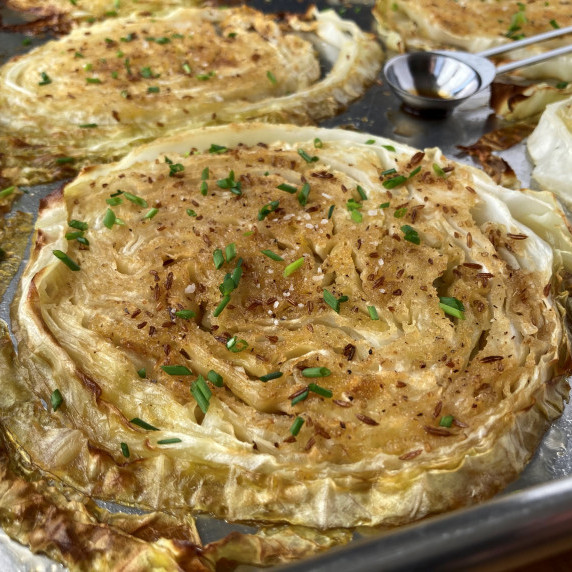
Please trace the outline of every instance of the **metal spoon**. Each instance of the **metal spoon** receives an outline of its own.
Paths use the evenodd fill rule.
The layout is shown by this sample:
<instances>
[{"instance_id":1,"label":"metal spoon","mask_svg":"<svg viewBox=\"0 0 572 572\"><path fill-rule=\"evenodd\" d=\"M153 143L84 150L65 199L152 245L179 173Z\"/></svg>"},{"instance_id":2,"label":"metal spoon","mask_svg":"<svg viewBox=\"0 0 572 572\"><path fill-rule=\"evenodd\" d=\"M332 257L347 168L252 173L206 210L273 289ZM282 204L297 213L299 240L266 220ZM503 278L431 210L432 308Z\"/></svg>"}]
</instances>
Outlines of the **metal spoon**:
<instances>
[{"instance_id":1,"label":"metal spoon","mask_svg":"<svg viewBox=\"0 0 572 572\"><path fill-rule=\"evenodd\" d=\"M405 107L417 112L425 111L446 113L462 102L489 86L498 75L571 52L572 44L528 58L496 67L487 57L493 56L572 32L572 25L493 48L474 54L458 51L426 51L414 52L394 57L387 62L384 69L385 76L390 86L398 97L404 102Z\"/></svg>"}]
</instances>

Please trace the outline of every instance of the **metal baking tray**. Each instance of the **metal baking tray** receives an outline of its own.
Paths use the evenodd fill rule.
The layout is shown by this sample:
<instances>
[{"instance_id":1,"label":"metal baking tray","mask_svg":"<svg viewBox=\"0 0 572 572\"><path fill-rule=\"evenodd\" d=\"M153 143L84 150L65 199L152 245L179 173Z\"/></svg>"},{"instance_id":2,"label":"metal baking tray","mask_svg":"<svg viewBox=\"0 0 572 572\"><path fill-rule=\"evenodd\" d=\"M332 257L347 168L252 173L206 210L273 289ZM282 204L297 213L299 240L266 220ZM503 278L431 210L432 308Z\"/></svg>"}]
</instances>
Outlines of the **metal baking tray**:
<instances>
[{"instance_id":1,"label":"metal baking tray","mask_svg":"<svg viewBox=\"0 0 572 572\"><path fill-rule=\"evenodd\" d=\"M390 532L357 538L351 544L279 569L292 572L317 572L346 569L356 572L407 570L505 570L525 562L569 548L572 543L572 406L568 404L561 418L552 424L532 460L518 479L493 500L471 508L459 510ZM388 137L416 148L440 147L446 155L460 162L475 163L458 148L476 142L480 136L502 126L487 105L488 93L482 93L460 106L449 117L433 118L411 116L402 110L380 74L379 79L362 98L339 115L321 123L326 127L342 127ZM344 17L353 19L365 30L373 30L371 6L364 2L348 3L335 0L251 0L248 5L266 11L303 12L312 4L335 10ZM35 556L0 531L0 570L7 572L65 570L62 566L42 556ZM50 36L26 38L25 34L0 30L0 64L46 41ZM501 154L515 172L523 186L529 186L531 168L524 144L521 143ZM232 530L251 531L250 527L225 523L206 517L198 517L197 525L204 543L216 540ZM62 183L30 187L13 209L35 213L41 199ZM18 278L17 274L0 304L0 317L9 322L9 306ZM2 8L0 0L0 14L5 25L22 22L21 16Z\"/></svg>"}]
</instances>

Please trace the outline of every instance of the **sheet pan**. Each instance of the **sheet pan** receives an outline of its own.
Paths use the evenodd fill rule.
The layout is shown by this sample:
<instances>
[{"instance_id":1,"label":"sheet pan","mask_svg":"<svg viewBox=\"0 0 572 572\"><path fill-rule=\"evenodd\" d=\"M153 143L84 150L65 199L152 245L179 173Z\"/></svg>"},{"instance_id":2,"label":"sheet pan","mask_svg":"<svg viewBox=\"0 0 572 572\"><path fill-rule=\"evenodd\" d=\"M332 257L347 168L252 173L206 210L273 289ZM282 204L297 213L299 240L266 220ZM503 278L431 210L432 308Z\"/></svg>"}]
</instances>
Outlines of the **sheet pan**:
<instances>
[{"instance_id":1,"label":"sheet pan","mask_svg":"<svg viewBox=\"0 0 572 572\"><path fill-rule=\"evenodd\" d=\"M572 406L568 405L563 415L547 432L536 454L519 479L495 499L480 506L451 513L385 534L359 539L347 546L332 550L324 555L283 568L292 572L324 571L347 569L355 572L379 570L501 570L539 554L559 551L572 543ZM415 117L404 112L379 75L379 82L371 87L364 97L338 116L321 124L327 127L343 127L389 137L417 148L439 146L450 158L471 164L471 159L460 151L458 147L472 144L483 134L501 126L487 105L488 93L480 94L461 106L450 117L437 119ZM35 557L0 531L0 570L7 572L65 570L44 557ZM27 39L24 34L0 32L0 63L45 42L49 37ZM319 8L332 8L345 17L353 19L365 30L374 29L370 9L366 3L348 4L332 0L315 2ZM523 143L502 154L515 171L523 186L530 186L530 164ZM249 527L232 525L204 517L198 517L198 527L204 542L214 541L232 530L249 531ZM248 4L265 11L303 11L311 4L306 0L254 0ZM62 183L30 187L14 208L35 213L40 199ZM0 318L9 321L9 306L17 281L17 275L0 304ZM0 13L5 24L21 22L21 18L0 6Z\"/></svg>"}]
</instances>

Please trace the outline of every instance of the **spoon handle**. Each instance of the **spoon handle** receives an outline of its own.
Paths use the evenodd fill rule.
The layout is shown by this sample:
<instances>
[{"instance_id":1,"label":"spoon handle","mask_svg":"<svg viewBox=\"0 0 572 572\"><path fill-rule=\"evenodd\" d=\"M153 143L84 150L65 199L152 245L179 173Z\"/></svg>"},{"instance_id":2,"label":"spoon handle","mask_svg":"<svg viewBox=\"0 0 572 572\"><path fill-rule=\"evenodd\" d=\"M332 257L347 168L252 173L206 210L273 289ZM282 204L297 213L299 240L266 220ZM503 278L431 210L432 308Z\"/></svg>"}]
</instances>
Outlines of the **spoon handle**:
<instances>
[{"instance_id":1,"label":"spoon handle","mask_svg":"<svg viewBox=\"0 0 572 572\"><path fill-rule=\"evenodd\" d=\"M569 45L565 46L528 58L516 61L503 65L498 66L496 69L496 76L519 68L524 67L572 52L572 44Z\"/></svg>"},{"instance_id":2,"label":"spoon handle","mask_svg":"<svg viewBox=\"0 0 572 572\"><path fill-rule=\"evenodd\" d=\"M560 28L548 32L505 44L482 51L477 54L483 57L490 57L543 41L564 35L572 32L572 26Z\"/></svg>"}]
</instances>

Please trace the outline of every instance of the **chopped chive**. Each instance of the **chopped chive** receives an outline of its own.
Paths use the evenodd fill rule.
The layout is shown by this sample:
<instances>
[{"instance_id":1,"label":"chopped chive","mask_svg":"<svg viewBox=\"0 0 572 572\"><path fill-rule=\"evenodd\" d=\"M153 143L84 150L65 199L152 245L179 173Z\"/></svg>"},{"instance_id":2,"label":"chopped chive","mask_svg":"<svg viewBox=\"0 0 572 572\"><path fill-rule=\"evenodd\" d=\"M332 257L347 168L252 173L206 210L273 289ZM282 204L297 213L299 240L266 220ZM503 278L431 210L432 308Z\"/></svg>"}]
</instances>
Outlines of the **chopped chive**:
<instances>
[{"instance_id":1,"label":"chopped chive","mask_svg":"<svg viewBox=\"0 0 572 572\"><path fill-rule=\"evenodd\" d=\"M284 261L284 259L270 250L266 249L267 250L262 250L260 251L261 253L275 261Z\"/></svg>"},{"instance_id":2,"label":"chopped chive","mask_svg":"<svg viewBox=\"0 0 572 572\"><path fill-rule=\"evenodd\" d=\"M299 269L304 263L304 257L300 257L300 258L286 266L284 270L283 274L284 278L289 276Z\"/></svg>"},{"instance_id":3,"label":"chopped chive","mask_svg":"<svg viewBox=\"0 0 572 572\"><path fill-rule=\"evenodd\" d=\"M319 138L315 138L314 141L314 147L317 148L323 148L323 143L321 139Z\"/></svg>"},{"instance_id":4,"label":"chopped chive","mask_svg":"<svg viewBox=\"0 0 572 572\"><path fill-rule=\"evenodd\" d=\"M328 210L327 217L328 220L332 218L331 217L333 213L335 206L336 205L331 205Z\"/></svg>"},{"instance_id":5,"label":"chopped chive","mask_svg":"<svg viewBox=\"0 0 572 572\"><path fill-rule=\"evenodd\" d=\"M104 226L109 229L113 229L112 228L116 222L117 218L114 212L114 211L109 208L108 208L104 216L103 221Z\"/></svg>"},{"instance_id":6,"label":"chopped chive","mask_svg":"<svg viewBox=\"0 0 572 572\"><path fill-rule=\"evenodd\" d=\"M121 451L124 457L128 458L130 456L130 452L129 448L127 444L123 442L121 442L120 445Z\"/></svg>"},{"instance_id":7,"label":"chopped chive","mask_svg":"<svg viewBox=\"0 0 572 572\"><path fill-rule=\"evenodd\" d=\"M275 85L277 84L277 80L275 76L271 71L267 71L267 77L272 84Z\"/></svg>"},{"instance_id":8,"label":"chopped chive","mask_svg":"<svg viewBox=\"0 0 572 572\"><path fill-rule=\"evenodd\" d=\"M74 232L67 232L65 235L66 240L75 240L83 236L83 231L76 231Z\"/></svg>"},{"instance_id":9,"label":"chopped chive","mask_svg":"<svg viewBox=\"0 0 572 572\"><path fill-rule=\"evenodd\" d=\"M80 236L76 238L77 242L86 246L89 246L89 242L88 239L82 236Z\"/></svg>"},{"instance_id":10,"label":"chopped chive","mask_svg":"<svg viewBox=\"0 0 572 572\"><path fill-rule=\"evenodd\" d=\"M207 413L209 406L209 401L205 397L203 393L200 389L196 384L196 382L193 382L190 387L190 391L203 413Z\"/></svg>"},{"instance_id":11,"label":"chopped chive","mask_svg":"<svg viewBox=\"0 0 572 572\"><path fill-rule=\"evenodd\" d=\"M283 376L283 372L277 371L264 375L260 377L260 381L267 382L267 381L279 378Z\"/></svg>"},{"instance_id":12,"label":"chopped chive","mask_svg":"<svg viewBox=\"0 0 572 572\"><path fill-rule=\"evenodd\" d=\"M190 75L192 74L192 70L188 62L184 62L182 66L183 69L186 74Z\"/></svg>"},{"instance_id":13,"label":"chopped chive","mask_svg":"<svg viewBox=\"0 0 572 572\"><path fill-rule=\"evenodd\" d=\"M451 427L454 420L454 418L451 414L447 416L442 416L439 423L439 426L448 428Z\"/></svg>"},{"instance_id":14,"label":"chopped chive","mask_svg":"<svg viewBox=\"0 0 572 572\"><path fill-rule=\"evenodd\" d=\"M283 191L287 192L291 194L295 194L298 190L297 187L285 183L278 185L276 188Z\"/></svg>"},{"instance_id":15,"label":"chopped chive","mask_svg":"<svg viewBox=\"0 0 572 572\"><path fill-rule=\"evenodd\" d=\"M555 87L558 89L565 89L569 84L569 82L563 81L562 82L558 82Z\"/></svg>"},{"instance_id":16,"label":"chopped chive","mask_svg":"<svg viewBox=\"0 0 572 572\"><path fill-rule=\"evenodd\" d=\"M126 199L142 207L147 207L148 205L147 201L144 199L128 192L124 192L123 195Z\"/></svg>"},{"instance_id":17,"label":"chopped chive","mask_svg":"<svg viewBox=\"0 0 572 572\"><path fill-rule=\"evenodd\" d=\"M290 429L290 433L294 436L296 436L299 434L300 430L304 423L304 419L300 417L296 417Z\"/></svg>"},{"instance_id":18,"label":"chopped chive","mask_svg":"<svg viewBox=\"0 0 572 572\"><path fill-rule=\"evenodd\" d=\"M214 385L218 387L223 387L224 383L223 382L223 377L215 371L214 370L210 370L207 374L207 379Z\"/></svg>"},{"instance_id":19,"label":"chopped chive","mask_svg":"<svg viewBox=\"0 0 572 572\"><path fill-rule=\"evenodd\" d=\"M186 213L187 215L192 217L196 217L198 216L196 212L192 209L186 209Z\"/></svg>"},{"instance_id":20,"label":"chopped chive","mask_svg":"<svg viewBox=\"0 0 572 572\"><path fill-rule=\"evenodd\" d=\"M370 139L365 142L366 145L371 145L375 144L375 140L374 139Z\"/></svg>"},{"instance_id":21,"label":"chopped chive","mask_svg":"<svg viewBox=\"0 0 572 572\"><path fill-rule=\"evenodd\" d=\"M86 78L86 82L89 84L102 84L102 81L98 78Z\"/></svg>"},{"instance_id":22,"label":"chopped chive","mask_svg":"<svg viewBox=\"0 0 572 572\"><path fill-rule=\"evenodd\" d=\"M180 438L166 438L168 439L158 440L157 443L159 445L164 445L180 443L182 442Z\"/></svg>"},{"instance_id":23,"label":"chopped chive","mask_svg":"<svg viewBox=\"0 0 572 572\"><path fill-rule=\"evenodd\" d=\"M385 203L380 204L378 208L383 209L389 208L390 204L389 202L385 202Z\"/></svg>"},{"instance_id":24,"label":"chopped chive","mask_svg":"<svg viewBox=\"0 0 572 572\"><path fill-rule=\"evenodd\" d=\"M357 190L362 200L367 200L367 195L364 189L359 185L357 185Z\"/></svg>"},{"instance_id":25,"label":"chopped chive","mask_svg":"<svg viewBox=\"0 0 572 572\"><path fill-rule=\"evenodd\" d=\"M200 191L203 196L206 196L208 192L208 185L207 181L203 180L201 183L200 187Z\"/></svg>"},{"instance_id":26,"label":"chopped chive","mask_svg":"<svg viewBox=\"0 0 572 572\"><path fill-rule=\"evenodd\" d=\"M235 174L233 170L230 170L227 178L223 179L219 179L216 183L219 188L226 189L233 193L237 195L242 195L241 186L241 181L235 181Z\"/></svg>"},{"instance_id":27,"label":"chopped chive","mask_svg":"<svg viewBox=\"0 0 572 572\"><path fill-rule=\"evenodd\" d=\"M79 127L83 129L88 129L95 128L99 127L97 123L89 123L87 124L80 124Z\"/></svg>"},{"instance_id":28,"label":"chopped chive","mask_svg":"<svg viewBox=\"0 0 572 572\"><path fill-rule=\"evenodd\" d=\"M464 313L465 309L463 303L455 297L439 297L439 306L445 313L463 320L465 319Z\"/></svg>"},{"instance_id":29,"label":"chopped chive","mask_svg":"<svg viewBox=\"0 0 572 572\"><path fill-rule=\"evenodd\" d=\"M235 285L235 287L238 287L238 284L240 279L242 275L242 259L240 258L237 263L236 267L233 271L231 275L231 277Z\"/></svg>"},{"instance_id":30,"label":"chopped chive","mask_svg":"<svg viewBox=\"0 0 572 572\"><path fill-rule=\"evenodd\" d=\"M236 244L233 242L226 246L225 250L225 254L226 260L228 263L236 257Z\"/></svg>"},{"instance_id":31,"label":"chopped chive","mask_svg":"<svg viewBox=\"0 0 572 572\"><path fill-rule=\"evenodd\" d=\"M346 206L349 211L362 209L363 205L359 202L352 198L351 198L347 201Z\"/></svg>"},{"instance_id":32,"label":"chopped chive","mask_svg":"<svg viewBox=\"0 0 572 572\"><path fill-rule=\"evenodd\" d=\"M181 376L192 375L192 373L186 366L178 365L166 365L161 367L162 370L169 375L176 376Z\"/></svg>"},{"instance_id":33,"label":"chopped chive","mask_svg":"<svg viewBox=\"0 0 572 572\"><path fill-rule=\"evenodd\" d=\"M120 93L121 97L126 98L124 99L129 99L130 97L129 92L126 90L122 90Z\"/></svg>"},{"instance_id":34,"label":"chopped chive","mask_svg":"<svg viewBox=\"0 0 572 572\"><path fill-rule=\"evenodd\" d=\"M147 93L158 93L160 92L160 88L156 86L151 86L147 88Z\"/></svg>"},{"instance_id":35,"label":"chopped chive","mask_svg":"<svg viewBox=\"0 0 572 572\"><path fill-rule=\"evenodd\" d=\"M433 169L436 174L440 177L444 178L446 177L446 173L445 172L437 163L433 163Z\"/></svg>"},{"instance_id":36,"label":"chopped chive","mask_svg":"<svg viewBox=\"0 0 572 572\"><path fill-rule=\"evenodd\" d=\"M395 218L403 218L405 215L407 211L407 209L406 207L402 207L395 210L394 215Z\"/></svg>"},{"instance_id":37,"label":"chopped chive","mask_svg":"<svg viewBox=\"0 0 572 572\"><path fill-rule=\"evenodd\" d=\"M307 203L310 190L310 186L308 183L304 183L302 188L298 195L297 196L299 204L304 207Z\"/></svg>"},{"instance_id":38,"label":"chopped chive","mask_svg":"<svg viewBox=\"0 0 572 572\"><path fill-rule=\"evenodd\" d=\"M40 74L42 82L41 80L38 84L39 85L41 86L51 84L52 82L51 78L50 78L46 72L41 72Z\"/></svg>"},{"instance_id":39,"label":"chopped chive","mask_svg":"<svg viewBox=\"0 0 572 572\"><path fill-rule=\"evenodd\" d=\"M238 339L237 336L234 336L227 341L226 346L228 350L234 353L238 353L248 348L248 343L243 339Z\"/></svg>"},{"instance_id":40,"label":"chopped chive","mask_svg":"<svg viewBox=\"0 0 572 572\"><path fill-rule=\"evenodd\" d=\"M83 221L80 221L75 219L71 219L68 223L68 227L75 228L79 230L86 231L88 230L88 223Z\"/></svg>"},{"instance_id":41,"label":"chopped chive","mask_svg":"<svg viewBox=\"0 0 572 572\"><path fill-rule=\"evenodd\" d=\"M258 220L261 221L265 219L268 215L276 210L279 206L279 202L280 201L276 200L269 203L268 203L261 208L258 213Z\"/></svg>"},{"instance_id":42,"label":"chopped chive","mask_svg":"<svg viewBox=\"0 0 572 572\"><path fill-rule=\"evenodd\" d=\"M406 177L402 175L397 175L397 176L390 179L386 180L382 183L385 189L392 189L402 184L407 181Z\"/></svg>"},{"instance_id":43,"label":"chopped chive","mask_svg":"<svg viewBox=\"0 0 572 572\"><path fill-rule=\"evenodd\" d=\"M377 321L379 318L377 310L375 306L367 306L368 312L371 320Z\"/></svg>"},{"instance_id":44,"label":"chopped chive","mask_svg":"<svg viewBox=\"0 0 572 572\"><path fill-rule=\"evenodd\" d=\"M56 159L56 164L64 164L73 163L75 162L75 158L71 157L61 157Z\"/></svg>"},{"instance_id":45,"label":"chopped chive","mask_svg":"<svg viewBox=\"0 0 572 572\"><path fill-rule=\"evenodd\" d=\"M197 379L194 383L195 385L201 392L207 401L209 400L212 395L212 393L205 380L203 376L199 375Z\"/></svg>"},{"instance_id":46,"label":"chopped chive","mask_svg":"<svg viewBox=\"0 0 572 572\"><path fill-rule=\"evenodd\" d=\"M326 303L339 314L340 304L349 300L349 297L345 295L340 296L337 300L334 295L330 292L324 288L323 293L323 298Z\"/></svg>"},{"instance_id":47,"label":"chopped chive","mask_svg":"<svg viewBox=\"0 0 572 572\"><path fill-rule=\"evenodd\" d=\"M75 271L80 271L80 266L75 262L66 254L60 250L52 250L53 254L67 266L70 270Z\"/></svg>"},{"instance_id":48,"label":"chopped chive","mask_svg":"<svg viewBox=\"0 0 572 572\"><path fill-rule=\"evenodd\" d=\"M386 176L388 175L397 173L397 171L395 168L391 168L386 170L381 173L382 176Z\"/></svg>"},{"instance_id":49,"label":"chopped chive","mask_svg":"<svg viewBox=\"0 0 572 572\"><path fill-rule=\"evenodd\" d=\"M298 395L291 400L291 405L293 406L298 403L305 400L309 396L309 391L306 387L306 390L302 393Z\"/></svg>"},{"instance_id":50,"label":"chopped chive","mask_svg":"<svg viewBox=\"0 0 572 572\"><path fill-rule=\"evenodd\" d=\"M145 67L141 68L140 73L143 78L149 79L156 78L160 76L160 74L157 74L153 73L150 67Z\"/></svg>"},{"instance_id":51,"label":"chopped chive","mask_svg":"<svg viewBox=\"0 0 572 572\"><path fill-rule=\"evenodd\" d=\"M130 424L131 423L144 429L152 431L159 431L159 429L141 419L137 417L134 418L130 420Z\"/></svg>"},{"instance_id":52,"label":"chopped chive","mask_svg":"<svg viewBox=\"0 0 572 572\"><path fill-rule=\"evenodd\" d=\"M146 369L144 368L140 368L142 369L137 370L137 373L140 378L145 379L146 377Z\"/></svg>"},{"instance_id":53,"label":"chopped chive","mask_svg":"<svg viewBox=\"0 0 572 572\"><path fill-rule=\"evenodd\" d=\"M309 391L313 392L324 397L330 398L333 396L333 392L330 390L322 387L314 383L310 383L308 386Z\"/></svg>"},{"instance_id":54,"label":"chopped chive","mask_svg":"<svg viewBox=\"0 0 572 572\"><path fill-rule=\"evenodd\" d=\"M0 198L4 198L10 195L15 191L16 187L14 186L10 186L0 191Z\"/></svg>"},{"instance_id":55,"label":"chopped chive","mask_svg":"<svg viewBox=\"0 0 572 572\"><path fill-rule=\"evenodd\" d=\"M232 278L231 274L227 273L222 283L219 287L220 291L223 296L229 295L237 286Z\"/></svg>"},{"instance_id":56,"label":"chopped chive","mask_svg":"<svg viewBox=\"0 0 572 572\"><path fill-rule=\"evenodd\" d=\"M143 219L152 219L158 212L158 208L152 208L144 215Z\"/></svg>"},{"instance_id":57,"label":"chopped chive","mask_svg":"<svg viewBox=\"0 0 572 572\"><path fill-rule=\"evenodd\" d=\"M198 74L194 77L197 79L201 81L205 81L209 80L216 75L216 72L211 70L211 71L202 74Z\"/></svg>"},{"instance_id":58,"label":"chopped chive","mask_svg":"<svg viewBox=\"0 0 572 572\"><path fill-rule=\"evenodd\" d=\"M169 166L169 176L172 177L176 176L177 173L184 171L184 167L183 165L179 163L175 163L167 157L165 157L165 161Z\"/></svg>"},{"instance_id":59,"label":"chopped chive","mask_svg":"<svg viewBox=\"0 0 572 572\"><path fill-rule=\"evenodd\" d=\"M111 206L117 206L121 204L122 204L123 201L121 197L117 196L113 197L111 197L106 199L106 203Z\"/></svg>"},{"instance_id":60,"label":"chopped chive","mask_svg":"<svg viewBox=\"0 0 572 572\"><path fill-rule=\"evenodd\" d=\"M400 228L404 234L404 239L412 243L419 245L420 243L420 238L418 232L413 228L409 225L404 225Z\"/></svg>"},{"instance_id":61,"label":"chopped chive","mask_svg":"<svg viewBox=\"0 0 572 572\"><path fill-rule=\"evenodd\" d=\"M224 257L223 253L221 249L216 249L213 253L213 259L215 267L217 270L221 268L224 263Z\"/></svg>"},{"instance_id":62,"label":"chopped chive","mask_svg":"<svg viewBox=\"0 0 572 572\"><path fill-rule=\"evenodd\" d=\"M63 402L63 398L61 393L59 389L55 389L52 393L50 399L53 411L56 412Z\"/></svg>"},{"instance_id":63,"label":"chopped chive","mask_svg":"<svg viewBox=\"0 0 572 572\"><path fill-rule=\"evenodd\" d=\"M408 178L412 178L416 175L421 171L421 166L416 167L414 170L409 173Z\"/></svg>"},{"instance_id":64,"label":"chopped chive","mask_svg":"<svg viewBox=\"0 0 572 572\"><path fill-rule=\"evenodd\" d=\"M361 223L363 219L363 217L362 213L358 210L353 209L353 210L350 211L352 220L357 223Z\"/></svg>"},{"instance_id":65,"label":"chopped chive","mask_svg":"<svg viewBox=\"0 0 572 572\"><path fill-rule=\"evenodd\" d=\"M191 310L179 310L174 313L175 316L183 319L188 320L196 316L195 312Z\"/></svg>"},{"instance_id":66,"label":"chopped chive","mask_svg":"<svg viewBox=\"0 0 572 572\"><path fill-rule=\"evenodd\" d=\"M306 153L303 149L298 149L298 154L308 163L316 162L320 159L316 156L311 156Z\"/></svg>"},{"instance_id":67,"label":"chopped chive","mask_svg":"<svg viewBox=\"0 0 572 572\"><path fill-rule=\"evenodd\" d=\"M209 153L214 154L218 154L226 152L229 149L225 146L223 146L215 144L211 144L210 148L209 149Z\"/></svg>"},{"instance_id":68,"label":"chopped chive","mask_svg":"<svg viewBox=\"0 0 572 572\"><path fill-rule=\"evenodd\" d=\"M226 307L226 306L230 301L230 297L227 293L219 303L220 304L216 307L214 313L213 311L213 315L216 319Z\"/></svg>"},{"instance_id":69,"label":"chopped chive","mask_svg":"<svg viewBox=\"0 0 572 572\"><path fill-rule=\"evenodd\" d=\"M311 378L326 377L331 375L331 371L325 367L312 367L303 369L301 373L305 377Z\"/></svg>"},{"instance_id":70,"label":"chopped chive","mask_svg":"<svg viewBox=\"0 0 572 572\"><path fill-rule=\"evenodd\" d=\"M383 148L391 152L395 152L396 150L394 146L390 145L382 145Z\"/></svg>"},{"instance_id":71,"label":"chopped chive","mask_svg":"<svg viewBox=\"0 0 572 572\"><path fill-rule=\"evenodd\" d=\"M22 45L24 46L28 46L31 45L32 41L30 38L24 38L22 41Z\"/></svg>"},{"instance_id":72,"label":"chopped chive","mask_svg":"<svg viewBox=\"0 0 572 572\"><path fill-rule=\"evenodd\" d=\"M201 180L205 181L208 180L210 176L210 172L209 167L205 167L202 171L201 176Z\"/></svg>"}]
</instances>

